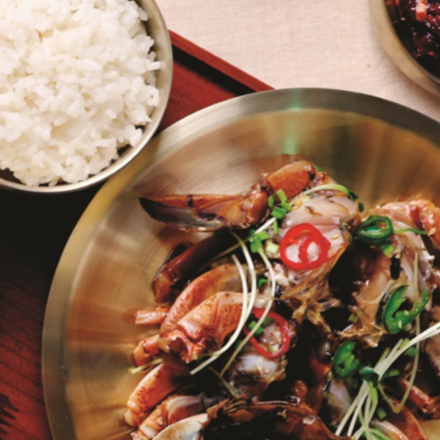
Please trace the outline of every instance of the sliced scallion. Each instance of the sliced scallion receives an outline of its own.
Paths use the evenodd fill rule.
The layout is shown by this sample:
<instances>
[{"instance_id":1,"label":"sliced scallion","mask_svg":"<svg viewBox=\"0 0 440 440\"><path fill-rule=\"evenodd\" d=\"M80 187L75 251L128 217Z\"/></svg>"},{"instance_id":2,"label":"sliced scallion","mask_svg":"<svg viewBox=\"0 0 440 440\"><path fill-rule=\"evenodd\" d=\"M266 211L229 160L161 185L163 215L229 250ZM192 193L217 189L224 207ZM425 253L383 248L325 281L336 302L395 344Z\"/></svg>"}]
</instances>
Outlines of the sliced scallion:
<instances>
[{"instance_id":1,"label":"sliced scallion","mask_svg":"<svg viewBox=\"0 0 440 440\"><path fill-rule=\"evenodd\" d=\"M286 210L280 207L277 206L272 210L271 215L277 219L280 220L284 218L286 214Z\"/></svg>"},{"instance_id":2,"label":"sliced scallion","mask_svg":"<svg viewBox=\"0 0 440 440\"><path fill-rule=\"evenodd\" d=\"M278 253L279 249L279 245L272 242L273 241L268 240L265 245L265 249L266 253L273 255L275 255Z\"/></svg>"},{"instance_id":3,"label":"sliced scallion","mask_svg":"<svg viewBox=\"0 0 440 440\"><path fill-rule=\"evenodd\" d=\"M264 277L263 277L259 279L258 282L258 286L261 287L265 284L269 283L268 282L268 279Z\"/></svg>"},{"instance_id":4,"label":"sliced scallion","mask_svg":"<svg viewBox=\"0 0 440 440\"><path fill-rule=\"evenodd\" d=\"M252 330L257 326L257 321L252 321L248 326L249 330L253 331ZM256 335L261 335L264 331L263 327L261 325L260 328L259 326L255 332Z\"/></svg>"},{"instance_id":5,"label":"sliced scallion","mask_svg":"<svg viewBox=\"0 0 440 440\"><path fill-rule=\"evenodd\" d=\"M262 325L263 327L267 327L267 326L272 324L272 323L276 321L274 319L270 317L267 317L263 320Z\"/></svg>"},{"instance_id":6,"label":"sliced scallion","mask_svg":"<svg viewBox=\"0 0 440 440\"><path fill-rule=\"evenodd\" d=\"M284 191L281 189L277 191L276 190L276 194L281 203L286 202L288 200L286 195Z\"/></svg>"},{"instance_id":7,"label":"sliced scallion","mask_svg":"<svg viewBox=\"0 0 440 440\"><path fill-rule=\"evenodd\" d=\"M263 247L262 248L262 243L259 237L255 236L251 242L250 247L252 253L258 253Z\"/></svg>"},{"instance_id":8,"label":"sliced scallion","mask_svg":"<svg viewBox=\"0 0 440 440\"><path fill-rule=\"evenodd\" d=\"M379 385L379 375L375 372L374 368L367 366L360 368L359 372L362 378L362 379L375 388Z\"/></svg>"},{"instance_id":9,"label":"sliced scallion","mask_svg":"<svg viewBox=\"0 0 440 440\"><path fill-rule=\"evenodd\" d=\"M394 230L395 235L396 234L400 234L408 232L411 232L415 234L423 235L427 235L426 231L423 230L419 230L411 228L401 228L403 229L398 229Z\"/></svg>"},{"instance_id":10,"label":"sliced scallion","mask_svg":"<svg viewBox=\"0 0 440 440\"><path fill-rule=\"evenodd\" d=\"M380 247L382 251L385 256L389 256L393 254L394 253L396 249L394 245L392 243L388 243L386 244L380 246Z\"/></svg>"},{"instance_id":11,"label":"sliced scallion","mask_svg":"<svg viewBox=\"0 0 440 440\"><path fill-rule=\"evenodd\" d=\"M379 419L382 420L386 419L387 415L386 411L380 406L379 405L376 412Z\"/></svg>"},{"instance_id":12,"label":"sliced scallion","mask_svg":"<svg viewBox=\"0 0 440 440\"><path fill-rule=\"evenodd\" d=\"M268 206L272 208L275 204L275 197L276 196L272 195L268 197L268 203L267 201Z\"/></svg>"},{"instance_id":13,"label":"sliced scallion","mask_svg":"<svg viewBox=\"0 0 440 440\"><path fill-rule=\"evenodd\" d=\"M290 212L292 208L290 204L286 201L283 201L281 204L282 210L283 208L286 212Z\"/></svg>"},{"instance_id":14,"label":"sliced scallion","mask_svg":"<svg viewBox=\"0 0 440 440\"><path fill-rule=\"evenodd\" d=\"M272 237L266 232L268 231L263 231L258 233L257 234L256 232L255 237L257 237L262 241L264 241L269 239Z\"/></svg>"},{"instance_id":15,"label":"sliced scallion","mask_svg":"<svg viewBox=\"0 0 440 440\"><path fill-rule=\"evenodd\" d=\"M415 357L418 351L419 350L415 347L411 347L405 352L405 356L412 358Z\"/></svg>"},{"instance_id":16,"label":"sliced scallion","mask_svg":"<svg viewBox=\"0 0 440 440\"><path fill-rule=\"evenodd\" d=\"M401 375L401 372L397 369L392 369L388 371L383 375L383 379L387 379Z\"/></svg>"}]
</instances>

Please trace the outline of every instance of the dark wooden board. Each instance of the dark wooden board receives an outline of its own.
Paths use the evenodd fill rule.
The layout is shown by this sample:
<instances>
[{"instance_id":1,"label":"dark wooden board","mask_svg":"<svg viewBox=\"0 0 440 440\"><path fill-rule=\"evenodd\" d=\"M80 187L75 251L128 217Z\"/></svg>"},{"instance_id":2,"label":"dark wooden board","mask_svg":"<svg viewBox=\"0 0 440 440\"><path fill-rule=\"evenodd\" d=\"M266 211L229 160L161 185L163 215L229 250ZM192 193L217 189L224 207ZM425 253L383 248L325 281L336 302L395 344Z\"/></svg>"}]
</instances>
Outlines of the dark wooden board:
<instances>
[{"instance_id":1,"label":"dark wooden board","mask_svg":"<svg viewBox=\"0 0 440 440\"><path fill-rule=\"evenodd\" d=\"M85 209L100 187L98 186L78 193L59 196L30 195L0 191L0 425L0 440L50 440L51 436L45 409L41 378L41 342L45 308L52 279L63 249L74 227ZM270 90L271 87L252 77L174 33L171 33L175 59L173 85L169 105L161 126L161 130L186 116L215 103L237 96L258 91Z\"/></svg>"}]
</instances>

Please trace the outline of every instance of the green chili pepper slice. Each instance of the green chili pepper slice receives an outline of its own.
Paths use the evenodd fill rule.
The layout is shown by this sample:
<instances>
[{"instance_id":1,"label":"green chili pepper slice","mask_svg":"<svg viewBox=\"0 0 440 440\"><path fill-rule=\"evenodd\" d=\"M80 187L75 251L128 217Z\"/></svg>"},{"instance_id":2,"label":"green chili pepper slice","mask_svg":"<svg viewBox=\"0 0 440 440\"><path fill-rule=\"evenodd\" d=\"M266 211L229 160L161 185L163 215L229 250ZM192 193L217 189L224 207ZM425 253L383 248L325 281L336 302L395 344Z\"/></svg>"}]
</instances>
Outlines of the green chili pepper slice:
<instances>
[{"instance_id":1,"label":"green chili pepper slice","mask_svg":"<svg viewBox=\"0 0 440 440\"><path fill-rule=\"evenodd\" d=\"M375 215L369 217L366 221L361 224L357 230L355 237L359 240L371 245L378 246L389 243L389 239L394 231L392 223L390 219L386 217L382 216L373 216Z\"/></svg>"},{"instance_id":2,"label":"green chili pepper slice","mask_svg":"<svg viewBox=\"0 0 440 440\"><path fill-rule=\"evenodd\" d=\"M356 350L357 346L356 342L350 341L342 344L338 349L332 361L332 368L334 373L338 378L343 379L347 378L351 376L357 372L361 366L361 361L354 352Z\"/></svg>"},{"instance_id":3,"label":"green chili pepper slice","mask_svg":"<svg viewBox=\"0 0 440 440\"><path fill-rule=\"evenodd\" d=\"M424 309L429 299L429 294L427 289L423 289L421 300L415 304L411 310L399 310L402 304L406 302L406 298L404 296L409 286L407 285L401 286L392 293L384 309L382 317L385 326L390 334L395 334L405 329L406 326L413 322Z\"/></svg>"}]
</instances>

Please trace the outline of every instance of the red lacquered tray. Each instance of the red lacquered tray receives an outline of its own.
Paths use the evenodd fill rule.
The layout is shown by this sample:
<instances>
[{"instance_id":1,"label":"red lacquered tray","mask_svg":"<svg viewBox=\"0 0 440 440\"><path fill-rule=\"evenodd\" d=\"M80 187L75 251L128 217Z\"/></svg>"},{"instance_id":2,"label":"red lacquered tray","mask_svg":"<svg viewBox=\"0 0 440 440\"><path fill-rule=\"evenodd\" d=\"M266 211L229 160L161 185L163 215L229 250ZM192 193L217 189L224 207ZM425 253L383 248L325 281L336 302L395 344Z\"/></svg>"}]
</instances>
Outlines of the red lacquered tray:
<instances>
[{"instance_id":1,"label":"red lacquered tray","mask_svg":"<svg viewBox=\"0 0 440 440\"><path fill-rule=\"evenodd\" d=\"M78 193L59 196L43 196L1 192L0 237L0 440L47 440L51 439L44 403L41 379L41 343L44 313L52 278L62 251L78 219L99 188L99 186ZM171 33L175 59L173 85L169 104L161 128L165 128L188 115L215 103L248 93L268 90L272 88L188 41L178 35Z\"/></svg>"}]
</instances>

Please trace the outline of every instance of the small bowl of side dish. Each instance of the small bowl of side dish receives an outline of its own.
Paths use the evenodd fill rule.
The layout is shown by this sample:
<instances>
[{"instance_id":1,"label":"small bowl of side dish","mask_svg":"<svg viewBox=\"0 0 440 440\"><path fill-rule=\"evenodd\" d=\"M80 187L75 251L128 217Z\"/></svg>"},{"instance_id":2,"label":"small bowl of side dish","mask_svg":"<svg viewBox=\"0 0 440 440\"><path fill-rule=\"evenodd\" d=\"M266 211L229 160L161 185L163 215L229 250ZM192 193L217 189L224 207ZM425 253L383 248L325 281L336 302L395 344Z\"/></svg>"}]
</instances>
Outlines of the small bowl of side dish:
<instances>
[{"instance_id":1,"label":"small bowl of side dish","mask_svg":"<svg viewBox=\"0 0 440 440\"><path fill-rule=\"evenodd\" d=\"M394 0L369 0L370 11L380 42L391 59L400 69L404 73L418 85L436 95L440 95L440 7L423 0L402 0L398 3Z\"/></svg>"},{"instance_id":2,"label":"small bowl of side dish","mask_svg":"<svg viewBox=\"0 0 440 440\"><path fill-rule=\"evenodd\" d=\"M9 26L0 29L1 45L6 57L0 73L0 188L37 193L68 193L89 187L107 179L126 165L145 147L156 131L163 117L169 97L172 79L172 51L169 33L160 11L154 0L70 1L53 3L49 1L35 2L27 0L0 4L0 15Z\"/></svg>"}]
</instances>

